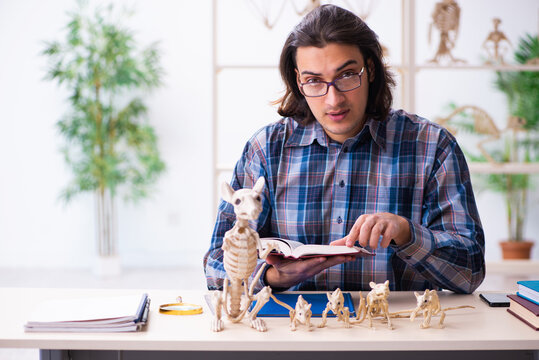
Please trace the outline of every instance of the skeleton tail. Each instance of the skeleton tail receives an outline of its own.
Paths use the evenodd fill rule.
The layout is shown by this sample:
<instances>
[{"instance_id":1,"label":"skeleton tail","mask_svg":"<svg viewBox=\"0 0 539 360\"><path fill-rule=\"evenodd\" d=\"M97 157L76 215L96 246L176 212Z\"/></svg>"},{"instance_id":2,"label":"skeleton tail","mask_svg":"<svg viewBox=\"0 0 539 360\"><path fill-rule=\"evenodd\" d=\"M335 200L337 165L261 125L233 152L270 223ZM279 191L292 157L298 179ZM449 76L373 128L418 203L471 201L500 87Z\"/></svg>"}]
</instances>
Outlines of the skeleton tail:
<instances>
[{"instance_id":1,"label":"skeleton tail","mask_svg":"<svg viewBox=\"0 0 539 360\"><path fill-rule=\"evenodd\" d=\"M251 283L249 290L249 297L252 297L254 292L254 289L260 278L263 272L263 271L267 265L267 263L263 263L262 265L254 277Z\"/></svg>"},{"instance_id":2,"label":"skeleton tail","mask_svg":"<svg viewBox=\"0 0 539 360\"><path fill-rule=\"evenodd\" d=\"M264 263L259 270L253 279L249 291L249 296L251 297L253 296L255 284L257 283L261 276L263 271L267 265L267 263ZM284 307L290 311L291 311L295 310L287 304L279 300L272 294L270 294L270 297L278 304Z\"/></svg>"},{"instance_id":3,"label":"skeleton tail","mask_svg":"<svg viewBox=\"0 0 539 360\"><path fill-rule=\"evenodd\" d=\"M290 311L294 311L294 308L293 308L289 305L279 300L272 294L269 296L278 304L282 306Z\"/></svg>"},{"instance_id":4,"label":"skeleton tail","mask_svg":"<svg viewBox=\"0 0 539 360\"><path fill-rule=\"evenodd\" d=\"M475 309L475 307L474 306L466 305L461 305L463 306L450 307L442 309L442 311L455 310L455 309L470 308Z\"/></svg>"},{"instance_id":5,"label":"skeleton tail","mask_svg":"<svg viewBox=\"0 0 539 360\"><path fill-rule=\"evenodd\" d=\"M365 298L363 297L361 291L359 294L360 300L358 305L357 312L356 321L352 321L349 323L354 324L359 324L365 320L366 316L367 308L366 310Z\"/></svg>"},{"instance_id":6,"label":"skeleton tail","mask_svg":"<svg viewBox=\"0 0 539 360\"><path fill-rule=\"evenodd\" d=\"M411 309L409 310L403 310L395 312L389 313L390 318L410 318L412 313L416 310L415 309Z\"/></svg>"}]
</instances>

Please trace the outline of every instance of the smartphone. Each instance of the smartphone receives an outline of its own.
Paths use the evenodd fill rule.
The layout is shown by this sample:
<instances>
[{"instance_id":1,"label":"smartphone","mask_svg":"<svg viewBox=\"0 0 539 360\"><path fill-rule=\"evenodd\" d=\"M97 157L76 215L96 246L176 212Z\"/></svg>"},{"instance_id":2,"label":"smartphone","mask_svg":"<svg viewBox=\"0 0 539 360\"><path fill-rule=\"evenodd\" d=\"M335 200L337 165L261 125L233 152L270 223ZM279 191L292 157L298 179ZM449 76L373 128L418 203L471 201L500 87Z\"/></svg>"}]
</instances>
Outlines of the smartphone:
<instances>
[{"instance_id":1,"label":"smartphone","mask_svg":"<svg viewBox=\"0 0 539 360\"><path fill-rule=\"evenodd\" d=\"M479 296L482 300L486 302L490 307L509 307L510 303L506 293L481 293Z\"/></svg>"}]
</instances>

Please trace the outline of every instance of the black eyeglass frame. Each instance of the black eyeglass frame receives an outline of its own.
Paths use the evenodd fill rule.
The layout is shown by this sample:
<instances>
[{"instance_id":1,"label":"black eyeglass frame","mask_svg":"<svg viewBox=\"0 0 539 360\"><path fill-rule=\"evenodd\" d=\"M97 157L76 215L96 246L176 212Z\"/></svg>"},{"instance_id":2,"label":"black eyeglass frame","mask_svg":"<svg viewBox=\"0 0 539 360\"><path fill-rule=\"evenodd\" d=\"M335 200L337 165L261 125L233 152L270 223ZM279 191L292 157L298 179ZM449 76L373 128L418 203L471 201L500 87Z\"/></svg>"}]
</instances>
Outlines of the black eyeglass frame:
<instances>
[{"instance_id":1,"label":"black eyeglass frame","mask_svg":"<svg viewBox=\"0 0 539 360\"><path fill-rule=\"evenodd\" d=\"M365 68L366 67L362 67L359 73L354 73L355 76L356 74L359 78L359 84L355 87L350 89L344 90L339 89L338 85L335 83L339 80L342 79L342 76L337 78L330 82L323 81L321 80L317 82L326 84L326 90L323 94L319 95L306 95L303 89L303 85L307 85L310 83L300 83L300 90L303 95L307 97L321 97L327 95L330 86L334 86L337 91L342 92L346 92L354 90L362 86L362 81L361 77L364 72Z\"/></svg>"}]
</instances>

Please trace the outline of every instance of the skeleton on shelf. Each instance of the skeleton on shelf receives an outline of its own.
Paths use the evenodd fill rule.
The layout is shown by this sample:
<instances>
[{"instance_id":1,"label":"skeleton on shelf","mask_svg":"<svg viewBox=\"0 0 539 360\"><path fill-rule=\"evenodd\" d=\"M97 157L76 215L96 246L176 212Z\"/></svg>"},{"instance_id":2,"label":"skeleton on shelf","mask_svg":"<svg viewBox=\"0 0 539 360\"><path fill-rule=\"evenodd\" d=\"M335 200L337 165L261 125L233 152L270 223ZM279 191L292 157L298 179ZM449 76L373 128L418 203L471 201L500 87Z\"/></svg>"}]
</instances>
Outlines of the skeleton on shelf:
<instances>
[{"instance_id":1,"label":"skeleton on shelf","mask_svg":"<svg viewBox=\"0 0 539 360\"><path fill-rule=\"evenodd\" d=\"M431 40L432 26L436 27L440 33L440 40L436 54L429 62L437 63L445 57L448 57L452 63L465 62L465 60L454 58L450 51L455 47L455 43L458 36L460 17L460 8L455 0L443 0L440 2L436 3L435 8L432 14L432 22L429 27L428 39L430 44Z\"/></svg>"},{"instance_id":2,"label":"skeleton on shelf","mask_svg":"<svg viewBox=\"0 0 539 360\"><path fill-rule=\"evenodd\" d=\"M509 116L506 129L499 129L493 119L485 110L473 105L466 105L455 108L449 115L443 117L439 117L436 122L445 127L455 135L457 131L450 123L453 118L462 114L469 114L473 120L473 131L478 134L487 135L488 137L478 142L477 145L482 155L491 163L497 163L497 161L487 152L483 146L486 143L499 139L504 132L511 131L517 132L523 130L526 123L524 118L513 116Z\"/></svg>"},{"instance_id":3,"label":"skeleton on shelf","mask_svg":"<svg viewBox=\"0 0 539 360\"><path fill-rule=\"evenodd\" d=\"M336 315L338 321L343 321L345 328L351 328L350 319L350 315L349 308L344 306L344 297L341 290L338 288L331 293L327 293L328 302L322 314L322 322L317 327L322 328L326 326L328 313L331 311Z\"/></svg>"},{"instance_id":4,"label":"skeleton on shelf","mask_svg":"<svg viewBox=\"0 0 539 360\"><path fill-rule=\"evenodd\" d=\"M256 15L261 19L264 26L270 30L274 27L282 15L284 8L287 2L283 0L278 5L277 11L272 11L272 6L277 3L273 1L261 0L250 0L249 2Z\"/></svg>"},{"instance_id":5,"label":"skeleton on shelf","mask_svg":"<svg viewBox=\"0 0 539 360\"><path fill-rule=\"evenodd\" d=\"M357 324L363 322L367 317L369 320L369 328L373 329L373 318L380 317L385 318L389 329L393 329L388 308L388 299L390 291L389 288L389 280L387 280L383 283L377 284L373 282L369 284L372 290L367 294L366 303L360 293L360 301L358 308L357 320L352 323Z\"/></svg>"},{"instance_id":6,"label":"skeleton on shelf","mask_svg":"<svg viewBox=\"0 0 539 360\"><path fill-rule=\"evenodd\" d=\"M249 289L249 278L257 266L257 252L260 259L265 259L269 252L276 247L270 243L267 248L263 249L257 232L249 226L249 220L256 220L262 210L261 199L261 193L264 187L264 178L260 177L252 189L241 189L234 192L229 184L223 182L222 191L223 199L233 205L237 219L233 228L226 232L223 239L224 265L228 279L224 279L223 291L215 291L213 300L215 312L215 316L212 322L212 330L217 332L224 329L224 323L222 319L223 312L231 322L236 323L241 321L247 313L250 322L250 326L259 331L266 331L266 326L263 320L257 319L257 315L261 308L272 296L270 287L266 286L254 296L254 286L260 277L264 268L262 266L255 276ZM255 300L256 306L249 312L249 308Z\"/></svg>"},{"instance_id":7,"label":"skeleton on shelf","mask_svg":"<svg viewBox=\"0 0 539 360\"><path fill-rule=\"evenodd\" d=\"M292 4L296 13L298 16L302 16L308 13L318 7L322 5L321 4L320 0L308 0L306 5L302 9L298 9L294 0L292 0Z\"/></svg>"},{"instance_id":8,"label":"skeleton on shelf","mask_svg":"<svg viewBox=\"0 0 539 360\"><path fill-rule=\"evenodd\" d=\"M509 40L503 32L499 30L499 26L502 21L498 18L494 18L493 21L494 26L494 30L490 32L487 38L483 44L483 48L487 51L488 57L487 63L504 64L503 55L513 46ZM504 47L503 45L505 42L508 46Z\"/></svg>"}]
</instances>

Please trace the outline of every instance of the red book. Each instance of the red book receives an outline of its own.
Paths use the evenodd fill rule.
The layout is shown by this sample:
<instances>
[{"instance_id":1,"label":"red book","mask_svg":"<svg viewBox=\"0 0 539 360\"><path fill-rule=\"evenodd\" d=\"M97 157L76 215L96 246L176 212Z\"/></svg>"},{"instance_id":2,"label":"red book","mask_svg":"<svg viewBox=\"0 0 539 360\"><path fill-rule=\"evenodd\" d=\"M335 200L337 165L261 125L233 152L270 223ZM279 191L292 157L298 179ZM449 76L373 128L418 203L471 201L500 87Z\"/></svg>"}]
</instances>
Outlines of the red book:
<instances>
[{"instance_id":1,"label":"red book","mask_svg":"<svg viewBox=\"0 0 539 360\"><path fill-rule=\"evenodd\" d=\"M529 326L533 329L537 331L539 331L539 327L536 326L532 324L522 317L509 309L507 309L507 311L521 321Z\"/></svg>"},{"instance_id":2,"label":"red book","mask_svg":"<svg viewBox=\"0 0 539 360\"><path fill-rule=\"evenodd\" d=\"M508 298L516 302L524 307L531 312L536 316L539 316L539 305L536 304L526 299L516 295L507 295Z\"/></svg>"},{"instance_id":3,"label":"red book","mask_svg":"<svg viewBox=\"0 0 539 360\"><path fill-rule=\"evenodd\" d=\"M508 312L537 331L539 330L539 305L515 295L507 295L510 300L510 306L507 310Z\"/></svg>"}]
</instances>

